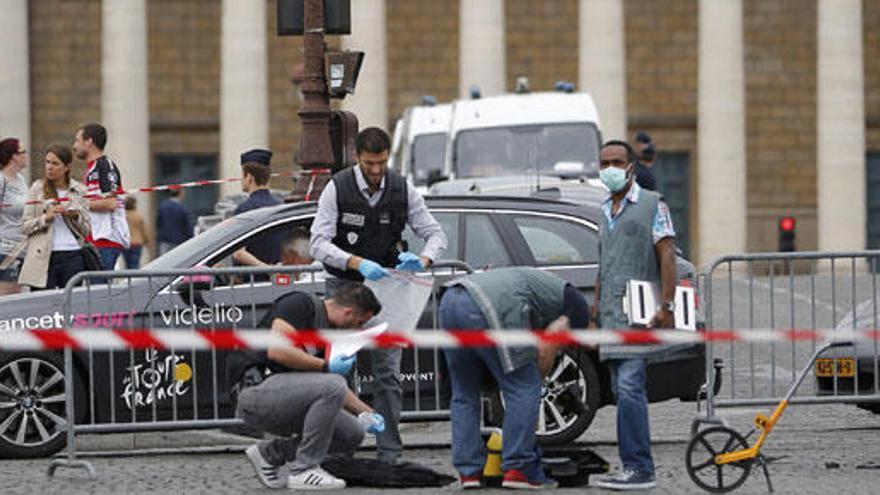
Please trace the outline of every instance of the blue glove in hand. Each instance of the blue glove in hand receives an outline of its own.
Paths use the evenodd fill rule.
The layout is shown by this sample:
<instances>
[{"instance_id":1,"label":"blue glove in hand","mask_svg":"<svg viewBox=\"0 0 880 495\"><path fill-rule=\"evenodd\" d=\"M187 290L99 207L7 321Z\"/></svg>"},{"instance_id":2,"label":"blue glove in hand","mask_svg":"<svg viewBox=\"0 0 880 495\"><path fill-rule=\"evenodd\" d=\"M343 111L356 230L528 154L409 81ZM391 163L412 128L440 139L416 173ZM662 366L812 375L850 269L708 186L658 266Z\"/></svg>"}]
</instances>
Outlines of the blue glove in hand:
<instances>
[{"instance_id":1,"label":"blue glove in hand","mask_svg":"<svg viewBox=\"0 0 880 495\"><path fill-rule=\"evenodd\" d=\"M376 412L363 412L358 415L358 420L364 428L366 432L373 434L382 433L385 429L385 420L383 416Z\"/></svg>"},{"instance_id":2,"label":"blue glove in hand","mask_svg":"<svg viewBox=\"0 0 880 495\"><path fill-rule=\"evenodd\" d=\"M331 373L345 375L349 372L356 361L356 356L352 355L353 356L335 356L327 362L327 370Z\"/></svg>"},{"instance_id":3,"label":"blue glove in hand","mask_svg":"<svg viewBox=\"0 0 880 495\"><path fill-rule=\"evenodd\" d=\"M396 267L397 270L401 270L416 271L423 269L422 261L419 256L411 252L404 252L399 254L398 259L400 262Z\"/></svg>"},{"instance_id":4,"label":"blue glove in hand","mask_svg":"<svg viewBox=\"0 0 880 495\"><path fill-rule=\"evenodd\" d=\"M377 280L390 275L388 271L377 263L368 259L363 259L359 265L358 270L367 280Z\"/></svg>"}]
</instances>

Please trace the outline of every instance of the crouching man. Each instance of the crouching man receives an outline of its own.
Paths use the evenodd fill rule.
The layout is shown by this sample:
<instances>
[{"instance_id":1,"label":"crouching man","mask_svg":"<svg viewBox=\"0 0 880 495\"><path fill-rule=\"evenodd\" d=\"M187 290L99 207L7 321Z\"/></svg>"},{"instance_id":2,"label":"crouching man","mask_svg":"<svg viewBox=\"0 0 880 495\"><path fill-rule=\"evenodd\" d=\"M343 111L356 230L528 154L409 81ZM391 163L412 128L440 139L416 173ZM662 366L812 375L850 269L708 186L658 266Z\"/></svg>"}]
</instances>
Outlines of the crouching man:
<instances>
[{"instance_id":1,"label":"crouching man","mask_svg":"<svg viewBox=\"0 0 880 495\"><path fill-rule=\"evenodd\" d=\"M543 474L540 451L536 443L535 428L539 415L542 387L542 375L547 375L559 346L542 345L538 347L450 348L445 351L452 387L451 419L453 464L459 473L462 489L473 489L482 487L481 476L486 458L480 431L481 407L480 397L482 384L491 376L497 383L506 404L502 431L503 487L517 489L555 488L557 483ZM441 326L450 330L513 329L545 329L549 331L586 328L589 322L589 311L585 299L574 287L555 275L532 268L502 268L468 276L450 282L439 306Z\"/></svg>"},{"instance_id":2,"label":"crouching man","mask_svg":"<svg viewBox=\"0 0 880 495\"><path fill-rule=\"evenodd\" d=\"M249 426L278 436L249 447L245 452L262 483L271 488L310 489L336 489L345 487L345 482L326 472L319 466L328 453L351 453L360 445L366 432L375 434L384 430L384 418L359 399L347 386L346 377L355 362L355 356L343 356L327 359L321 350L311 348L279 347L261 351L239 351L230 356L227 371L233 399L237 399L237 413ZM301 329L319 329L332 328L351 329L360 327L381 310L381 306L372 291L360 283L351 283L339 290L332 298L322 299L306 293L294 292L282 296L275 301L271 310L271 332L278 334L289 334ZM286 480L279 476L281 468L289 463L289 475Z\"/></svg>"}]
</instances>

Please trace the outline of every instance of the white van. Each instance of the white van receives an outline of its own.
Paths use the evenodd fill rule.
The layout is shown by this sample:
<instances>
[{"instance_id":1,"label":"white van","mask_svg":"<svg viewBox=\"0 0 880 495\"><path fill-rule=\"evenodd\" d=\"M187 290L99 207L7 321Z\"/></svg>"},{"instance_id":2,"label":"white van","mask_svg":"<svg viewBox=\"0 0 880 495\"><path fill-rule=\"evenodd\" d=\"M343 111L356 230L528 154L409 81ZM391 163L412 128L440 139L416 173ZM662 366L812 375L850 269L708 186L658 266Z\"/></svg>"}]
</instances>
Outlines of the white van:
<instances>
[{"instance_id":1,"label":"white van","mask_svg":"<svg viewBox=\"0 0 880 495\"><path fill-rule=\"evenodd\" d=\"M430 182L443 175L453 104L434 104L430 102L420 106L410 107L405 110L403 115L396 123L389 166L412 180L415 185L421 188L427 186Z\"/></svg>"},{"instance_id":2,"label":"white van","mask_svg":"<svg viewBox=\"0 0 880 495\"><path fill-rule=\"evenodd\" d=\"M598 176L598 165L601 136L598 113L590 94L571 92L539 92L508 94L490 97L455 101L450 104L408 108L397 122L392 151L392 166L411 179L415 185L423 187L444 179L519 175L591 178Z\"/></svg>"}]
</instances>

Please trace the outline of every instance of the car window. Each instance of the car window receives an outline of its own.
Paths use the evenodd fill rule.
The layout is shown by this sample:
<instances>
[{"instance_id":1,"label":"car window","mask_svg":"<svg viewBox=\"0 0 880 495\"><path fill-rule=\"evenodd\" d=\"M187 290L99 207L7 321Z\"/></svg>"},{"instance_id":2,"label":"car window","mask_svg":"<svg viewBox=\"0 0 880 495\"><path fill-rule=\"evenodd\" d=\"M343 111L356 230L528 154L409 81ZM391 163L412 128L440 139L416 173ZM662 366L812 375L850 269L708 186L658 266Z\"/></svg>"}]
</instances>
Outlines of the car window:
<instances>
[{"instance_id":1,"label":"car window","mask_svg":"<svg viewBox=\"0 0 880 495\"><path fill-rule=\"evenodd\" d=\"M232 253L252 242L272 242L278 244L278 251L281 256L280 265L284 262L283 247L295 235L307 241L310 235L309 231L313 218L309 217L282 223L258 232L254 231L231 247L216 255L215 255L200 264L214 268L233 267L238 266L232 258ZM250 277L242 276L234 276L232 277L224 277L220 285L229 285L250 284ZM303 275L304 278L309 278L309 275ZM256 279L263 280L261 276Z\"/></svg>"},{"instance_id":2,"label":"car window","mask_svg":"<svg viewBox=\"0 0 880 495\"><path fill-rule=\"evenodd\" d=\"M539 265L585 263L594 263L598 261L598 239L595 231L589 227L579 223L558 218L515 215L514 222L525 240L535 260Z\"/></svg>"},{"instance_id":3,"label":"car window","mask_svg":"<svg viewBox=\"0 0 880 495\"><path fill-rule=\"evenodd\" d=\"M465 250L464 257L466 262L475 269L481 269L506 266L511 264L509 255L488 215L484 214L468 214L466 218Z\"/></svg>"},{"instance_id":4,"label":"car window","mask_svg":"<svg viewBox=\"0 0 880 495\"><path fill-rule=\"evenodd\" d=\"M447 248L442 257L446 259L457 259L459 251L459 224L460 214L448 212L445 213L441 212L432 214L441 226L447 237ZM417 236L408 225L407 225L402 235L404 240L408 243L408 247L410 251L419 255L424 246L425 242Z\"/></svg>"},{"instance_id":5,"label":"car window","mask_svg":"<svg viewBox=\"0 0 880 495\"><path fill-rule=\"evenodd\" d=\"M444 132L419 136L414 139L412 147L411 166L412 173L414 178L413 182L417 185L427 184L431 172L439 173L442 172L445 156L447 136Z\"/></svg>"}]
</instances>

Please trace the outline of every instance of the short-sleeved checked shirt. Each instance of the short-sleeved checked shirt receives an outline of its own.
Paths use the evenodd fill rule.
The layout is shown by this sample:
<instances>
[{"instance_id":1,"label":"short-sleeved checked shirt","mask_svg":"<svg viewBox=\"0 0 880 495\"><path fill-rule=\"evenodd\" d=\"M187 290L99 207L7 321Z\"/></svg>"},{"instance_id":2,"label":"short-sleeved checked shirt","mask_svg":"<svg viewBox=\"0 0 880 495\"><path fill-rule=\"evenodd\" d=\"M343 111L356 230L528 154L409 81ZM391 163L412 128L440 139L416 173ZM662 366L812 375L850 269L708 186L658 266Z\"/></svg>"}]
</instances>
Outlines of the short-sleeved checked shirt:
<instances>
[{"instance_id":1,"label":"short-sleeved checked shirt","mask_svg":"<svg viewBox=\"0 0 880 495\"><path fill-rule=\"evenodd\" d=\"M666 203L661 199L658 203L658 207L654 219L652 227L652 235L654 244L667 237L675 237L675 233L669 209ZM608 221L608 228L613 231L616 225L616 221L630 203L638 203L641 188L636 182L632 182L630 189L622 202L621 206L616 215L612 215L612 207L613 203L610 193L602 202L601 208Z\"/></svg>"}]
</instances>

